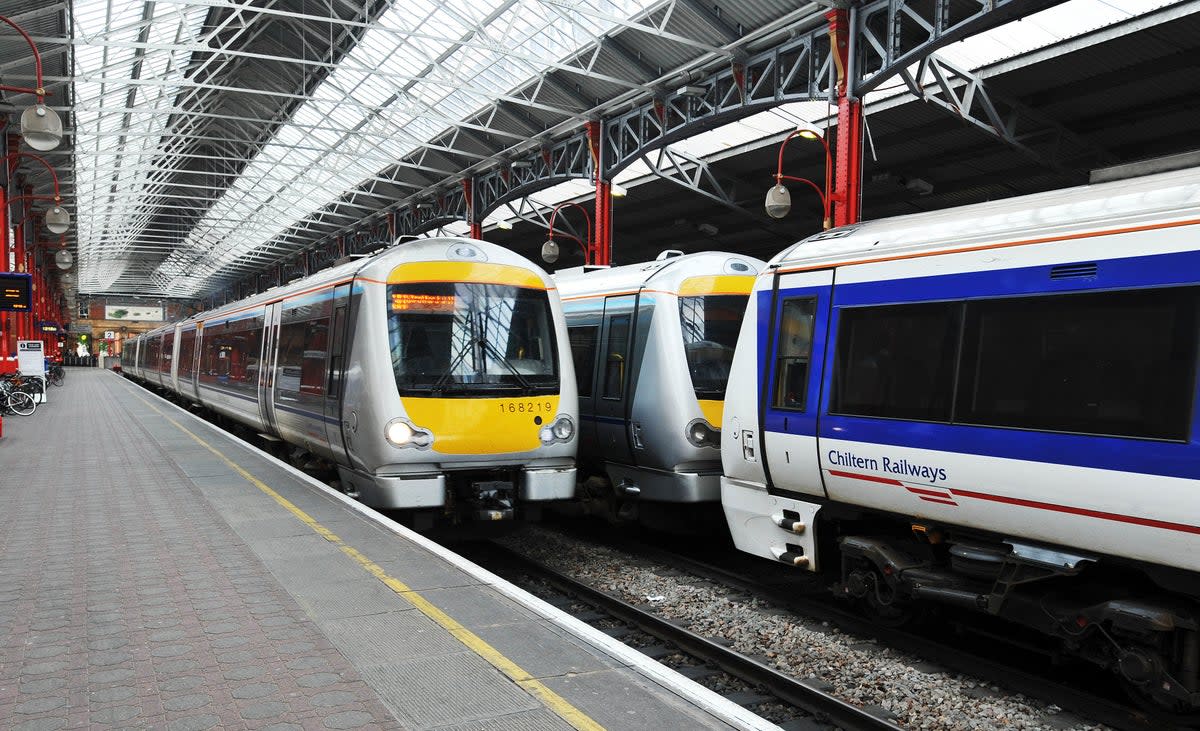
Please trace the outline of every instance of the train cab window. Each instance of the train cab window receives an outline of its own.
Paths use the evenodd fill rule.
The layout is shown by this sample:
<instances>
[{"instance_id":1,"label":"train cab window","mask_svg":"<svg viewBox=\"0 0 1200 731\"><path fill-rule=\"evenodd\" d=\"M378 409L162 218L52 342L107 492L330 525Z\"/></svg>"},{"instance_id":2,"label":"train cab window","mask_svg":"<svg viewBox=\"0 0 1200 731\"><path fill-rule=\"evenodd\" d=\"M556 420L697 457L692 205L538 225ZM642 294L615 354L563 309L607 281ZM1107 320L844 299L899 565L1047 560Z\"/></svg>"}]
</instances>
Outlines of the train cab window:
<instances>
[{"instance_id":1,"label":"train cab window","mask_svg":"<svg viewBox=\"0 0 1200 731\"><path fill-rule=\"evenodd\" d=\"M679 297L680 321L687 363L694 391L698 399L723 399L732 364L735 347L748 300L748 295L717 294L713 295Z\"/></svg>"},{"instance_id":2,"label":"train cab window","mask_svg":"<svg viewBox=\"0 0 1200 731\"><path fill-rule=\"evenodd\" d=\"M599 326L594 325L574 326L568 328L569 338L573 361L577 380L579 397L584 398L592 396L595 373L596 354L599 340Z\"/></svg>"},{"instance_id":3,"label":"train cab window","mask_svg":"<svg viewBox=\"0 0 1200 731\"><path fill-rule=\"evenodd\" d=\"M617 400L622 399L628 354L631 316L626 314L610 316L609 320L607 344L607 355L605 361L604 381L602 393L602 398Z\"/></svg>"},{"instance_id":4,"label":"train cab window","mask_svg":"<svg viewBox=\"0 0 1200 731\"><path fill-rule=\"evenodd\" d=\"M780 409L803 411L806 407L806 397L808 388L814 316L816 305L816 297L785 299L782 304L775 364L776 375L773 407Z\"/></svg>"},{"instance_id":5,"label":"train cab window","mask_svg":"<svg viewBox=\"0 0 1200 731\"><path fill-rule=\"evenodd\" d=\"M1028 297L969 303L956 421L974 424L1076 433L1187 441L1195 384L1199 289L1194 287Z\"/></svg>"},{"instance_id":6,"label":"train cab window","mask_svg":"<svg viewBox=\"0 0 1200 731\"><path fill-rule=\"evenodd\" d=\"M831 413L849 415L945 422L950 421L962 307L961 303L947 302L843 308L840 315Z\"/></svg>"}]
</instances>

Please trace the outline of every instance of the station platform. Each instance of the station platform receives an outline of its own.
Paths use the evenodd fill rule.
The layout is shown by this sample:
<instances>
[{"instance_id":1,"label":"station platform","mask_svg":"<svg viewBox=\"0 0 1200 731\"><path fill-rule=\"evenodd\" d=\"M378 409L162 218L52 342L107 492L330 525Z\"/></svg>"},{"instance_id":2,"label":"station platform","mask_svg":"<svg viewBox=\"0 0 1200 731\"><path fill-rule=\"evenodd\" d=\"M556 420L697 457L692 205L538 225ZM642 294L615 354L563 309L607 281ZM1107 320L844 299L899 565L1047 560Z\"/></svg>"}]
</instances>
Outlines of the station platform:
<instances>
[{"instance_id":1,"label":"station platform","mask_svg":"<svg viewBox=\"0 0 1200 731\"><path fill-rule=\"evenodd\" d=\"M6 417L0 447L0 727L7 729L112 728L191 730L214 728L327 729L778 729L771 724L429 541L107 370L68 369L66 380L31 417Z\"/></svg>"}]
</instances>

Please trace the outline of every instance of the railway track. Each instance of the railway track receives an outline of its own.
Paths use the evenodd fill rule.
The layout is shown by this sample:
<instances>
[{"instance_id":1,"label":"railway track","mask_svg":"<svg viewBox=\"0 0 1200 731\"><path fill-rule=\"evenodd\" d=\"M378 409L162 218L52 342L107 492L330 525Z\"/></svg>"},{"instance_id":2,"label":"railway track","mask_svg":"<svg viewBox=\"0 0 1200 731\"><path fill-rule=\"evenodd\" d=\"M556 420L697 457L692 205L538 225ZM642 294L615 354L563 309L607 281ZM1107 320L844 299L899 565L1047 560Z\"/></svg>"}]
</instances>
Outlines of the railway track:
<instances>
[{"instance_id":1,"label":"railway track","mask_svg":"<svg viewBox=\"0 0 1200 731\"><path fill-rule=\"evenodd\" d=\"M826 622L844 632L922 659L926 662L1056 705L1081 717L1123 731L1185 731L1195 726L1179 725L1122 702L1123 693L1111 675L1081 663L1059 667L1059 658L1034 643L1022 644L1000 634L1005 628L986 628L967 621L979 618L948 616L935 633L884 627L836 602L808 573L797 572L726 549L694 550L691 556L646 540L631 532L600 528L586 521L553 522L553 528L644 560L765 600L780 609L815 622ZM1044 671L1053 666L1062 674L1073 674L1074 682L1062 682ZM1008 647L1009 658L1000 657L1005 651ZM953 637L953 644L941 638ZM670 544L680 544L672 537Z\"/></svg>"},{"instance_id":2,"label":"railway track","mask_svg":"<svg viewBox=\"0 0 1200 731\"><path fill-rule=\"evenodd\" d=\"M717 641L700 635L499 545L490 543L471 547L457 546L459 552L491 571L519 585L582 620L621 640L725 696L730 700L756 712L788 730L843 729L847 731L895 731L898 727L888 720L840 700L818 688L781 673L755 659L734 651Z\"/></svg>"}]
</instances>

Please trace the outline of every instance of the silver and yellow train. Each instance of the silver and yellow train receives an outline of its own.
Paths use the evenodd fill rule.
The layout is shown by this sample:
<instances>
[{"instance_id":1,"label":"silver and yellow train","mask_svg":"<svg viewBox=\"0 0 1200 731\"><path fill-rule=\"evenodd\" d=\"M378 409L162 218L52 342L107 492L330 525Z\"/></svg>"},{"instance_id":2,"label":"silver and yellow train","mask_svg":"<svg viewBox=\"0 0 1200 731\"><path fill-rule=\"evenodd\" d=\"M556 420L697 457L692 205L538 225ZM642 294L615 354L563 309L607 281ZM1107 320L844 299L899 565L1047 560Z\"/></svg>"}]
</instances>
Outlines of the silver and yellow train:
<instances>
[{"instance_id":1,"label":"silver and yellow train","mask_svg":"<svg viewBox=\"0 0 1200 731\"><path fill-rule=\"evenodd\" d=\"M683 504L720 504L720 441L725 389L748 297L763 261L718 251L687 255L666 251L654 261L601 270L563 269L554 275L563 300L579 392L580 426L580 462L588 497L599 498L625 516L658 524L659 518L646 519L659 508L681 520Z\"/></svg>"},{"instance_id":2,"label":"silver and yellow train","mask_svg":"<svg viewBox=\"0 0 1200 731\"><path fill-rule=\"evenodd\" d=\"M508 519L545 501L571 498L575 492L578 412L575 381L559 294L547 274L528 260L505 249L476 240L440 238L407 243L147 333L125 343L122 368L129 376L169 391L335 466L342 489L375 508L412 510L423 527L436 518Z\"/></svg>"}]
</instances>

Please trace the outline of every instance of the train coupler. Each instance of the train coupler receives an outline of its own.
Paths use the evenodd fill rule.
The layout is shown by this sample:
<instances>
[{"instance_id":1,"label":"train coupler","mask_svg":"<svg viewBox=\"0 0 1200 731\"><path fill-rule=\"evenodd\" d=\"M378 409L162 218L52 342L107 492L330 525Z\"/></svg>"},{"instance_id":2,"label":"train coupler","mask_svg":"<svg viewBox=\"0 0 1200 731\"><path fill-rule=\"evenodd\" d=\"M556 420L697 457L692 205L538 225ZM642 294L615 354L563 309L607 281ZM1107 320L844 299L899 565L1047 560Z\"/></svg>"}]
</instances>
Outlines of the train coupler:
<instances>
[{"instance_id":1,"label":"train coupler","mask_svg":"<svg viewBox=\"0 0 1200 731\"><path fill-rule=\"evenodd\" d=\"M483 481L471 483L467 501L471 515L478 521L502 521L513 520L515 516L514 503L515 488L513 483L509 481Z\"/></svg>"}]
</instances>

